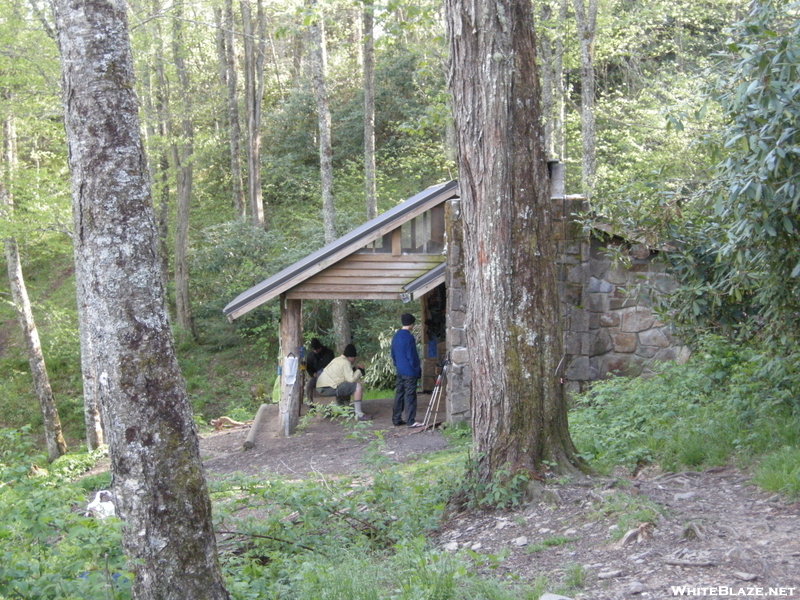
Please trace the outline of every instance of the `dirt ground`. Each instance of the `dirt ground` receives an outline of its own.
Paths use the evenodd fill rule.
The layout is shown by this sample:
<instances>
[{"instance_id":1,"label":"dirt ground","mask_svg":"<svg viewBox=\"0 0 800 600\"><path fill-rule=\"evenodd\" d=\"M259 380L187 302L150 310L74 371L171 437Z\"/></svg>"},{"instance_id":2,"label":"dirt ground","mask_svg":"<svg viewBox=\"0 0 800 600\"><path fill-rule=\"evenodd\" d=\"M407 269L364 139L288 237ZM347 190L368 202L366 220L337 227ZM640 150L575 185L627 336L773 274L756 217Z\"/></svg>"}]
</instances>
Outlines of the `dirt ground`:
<instances>
[{"instance_id":1,"label":"dirt ground","mask_svg":"<svg viewBox=\"0 0 800 600\"><path fill-rule=\"evenodd\" d=\"M480 555L498 557L499 563L488 559L482 568L496 576L532 581L546 576L549 592L562 592L577 600L658 599L689 595L732 597L749 596L800 598L800 506L750 485L747 474L733 468L716 468L701 472L661 473L654 468L635 477L600 478L547 484L538 500L514 512L461 514L448 519L433 541L448 551L470 550ZM267 429L260 433L252 450L241 450L249 429L240 428L202 436L201 447L208 473L211 477L237 471L253 475L303 477L315 474L346 474L362 469L366 441L346 437L349 431L336 422L315 416L301 432L290 438L275 437ZM447 447L446 439L437 431L421 432L391 425L391 400L364 401L364 410L375 417L367 428L384 431L387 456L399 462ZM419 420L424 416L428 397L420 397ZM672 586L685 586L682 594Z\"/></svg>"},{"instance_id":2,"label":"dirt ground","mask_svg":"<svg viewBox=\"0 0 800 600\"><path fill-rule=\"evenodd\" d=\"M269 405L265 425L256 435L254 448L244 451L243 446L251 428L245 427L202 435L200 444L206 470L210 474L226 474L236 472L252 475L271 473L284 476L305 477L312 473L331 474L348 474L364 468L364 452L372 431L381 431L385 441L384 454L393 461L402 462L423 454L446 448L448 444L439 431L430 429L423 431L402 426L394 427L391 421L392 399L364 400L362 409L374 419L358 427L368 435L352 436L353 429L319 415L308 418L308 424L295 435L288 438L276 436L272 430L278 414L278 405ZM429 400L429 395L419 395L417 421L423 421ZM445 411L441 406L440 415L429 417L429 422L441 422ZM301 414L306 415L305 405Z\"/></svg>"}]
</instances>

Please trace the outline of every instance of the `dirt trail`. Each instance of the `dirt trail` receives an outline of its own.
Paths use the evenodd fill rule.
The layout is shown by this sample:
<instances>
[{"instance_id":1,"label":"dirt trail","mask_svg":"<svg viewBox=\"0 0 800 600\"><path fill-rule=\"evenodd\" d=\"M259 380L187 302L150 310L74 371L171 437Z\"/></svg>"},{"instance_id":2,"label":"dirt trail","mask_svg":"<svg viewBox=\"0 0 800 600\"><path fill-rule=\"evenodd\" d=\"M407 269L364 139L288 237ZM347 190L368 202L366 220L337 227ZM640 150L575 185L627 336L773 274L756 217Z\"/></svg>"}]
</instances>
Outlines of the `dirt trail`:
<instances>
[{"instance_id":1,"label":"dirt trail","mask_svg":"<svg viewBox=\"0 0 800 600\"><path fill-rule=\"evenodd\" d=\"M672 586L683 586L684 595L735 597L750 596L800 598L800 506L751 486L745 473L729 467L699 472L640 474L638 478L598 479L575 483L548 483L540 500L512 513L469 513L454 517L445 523L434 542L451 551L468 549L485 556L500 557L500 562L486 572L498 576L534 581L538 577L547 577L549 591L564 591L577 600L659 599L679 597L679 591ZM201 448L210 477L239 471L250 475L304 477L314 474L345 474L362 469L367 441L347 437L349 430L334 421L315 416L301 433L289 438L272 437L267 429L256 438L256 448L243 452L247 428L208 434L201 441ZM391 425L391 400L364 401L364 409L375 418L366 428L385 432L385 455L399 462L448 446L440 432L419 432ZM424 415L428 397L420 398L420 415Z\"/></svg>"}]
</instances>

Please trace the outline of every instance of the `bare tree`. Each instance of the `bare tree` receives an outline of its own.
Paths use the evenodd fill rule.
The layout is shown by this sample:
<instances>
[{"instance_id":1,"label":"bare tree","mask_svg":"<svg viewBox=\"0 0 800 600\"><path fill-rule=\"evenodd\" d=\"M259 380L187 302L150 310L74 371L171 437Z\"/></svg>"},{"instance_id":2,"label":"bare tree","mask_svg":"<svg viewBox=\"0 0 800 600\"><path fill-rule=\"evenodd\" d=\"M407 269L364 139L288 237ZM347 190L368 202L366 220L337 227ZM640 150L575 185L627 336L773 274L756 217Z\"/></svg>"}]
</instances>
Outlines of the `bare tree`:
<instances>
[{"instance_id":1,"label":"bare tree","mask_svg":"<svg viewBox=\"0 0 800 600\"><path fill-rule=\"evenodd\" d=\"M234 21L232 0L225 0L224 15L220 17L221 25L219 29L220 41L220 77L227 91L226 98L228 122L232 201L237 216L243 221L246 217L246 209L241 168L241 133L239 121L239 113L237 93L237 75L234 40Z\"/></svg>"},{"instance_id":2,"label":"bare tree","mask_svg":"<svg viewBox=\"0 0 800 600\"><path fill-rule=\"evenodd\" d=\"M316 13L310 26L312 53L311 61L312 75L317 108L318 120L320 166L323 224L326 244L336 240L335 211L333 193L333 160L331 125L331 118L327 93L327 61L324 16L321 8L316 0L310 0L309 5ZM335 299L332 303L333 322L337 351L341 352L349 342L351 335L347 313L347 301Z\"/></svg>"},{"instance_id":3,"label":"bare tree","mask_svg":"<svg viewBox=\"0 0 800 600\"><path fill-rule=\"evenodd\" d=\"M375 148L375 98L374 75L374 0L365 0L363 15L363 71L364 103L364 126L365 186L366 212L368 220L375 218L377 213L376 169Z\"/></svg>"},{"instance_id":4,"label":"bare tree","mask_svg":"<svg viewBox=\"0 0 800 600\"><path fill-rule=\"evenodd\" d=\"M189 211L192 194L193 176L193 154L194 132L190 84L185 57L186 49L183 40L183 4L182 0L174 5L172 49L182 107L180 138L172 140L171 149L173 163L176 173L176 213L174 237L174 276L176 317L177 325L196 338L189 294L189 273L187 253L188 249Z\"/></svg>"},{"instance_id":5,"label":"bare tree","mask_svg":"<svg viewBox=\"0 0 800 600\"><path fill-rule=\"evenodd\" d=\"M580 49L581 75L581 124L582 146L582 183L583 193L590 197L594 188L596 168L596 138L594 104L595 96L594 50L596 30L597 0L588 0L588 6L581 0L572 0L575 11Z\"/></svg>"},{"instance_id":6,"label":"bare tree","mask_svg":"<svg viewBox=\"0 0 800 600\"><path fill-rule=\"evenodd\" d=\"M124 2L101 0L55 1L58 43L62 59L62 80L69 162L72 179L74 243L77 282L86 310L86 324L93 349L99 395L109 448L117 513L124 522L123 545L134 573L133 596L134 600L189 599L228 600L217 556L211 511L196 434L184 382L175 355L159 273L156 234L146 163L141 140Z\"/></svg>"},{"instance_id":7,"label":"bare tree","mask_svg":"<svg viewBox=\"0 0 800 600\"><path fill-rule=\"evenodd\" d=\"M5 256L12 300L25 342L34 390L38 400L43 420L43 427L48 458L51 462L66 452L67 448L63 435L53 392L50 384L39 336L23 275L22 266L16 238L10 237L4 240ZM16 152L16 136L13 116L7 114L2 122L3 132L2 176L0 180L0 209L10 214L13 209L13 195L11 189L14 168L17 161Z\"/></svg>"},{"instance_id":8,"label":"bare tree","mask_svg":"<svg viewBox=\"0 0 800 600\"><path fill-rule=\"evenodd\" d=\"M244 62L245 84L244 82L247 127L246 125L248 174L248 199L253 226L264 228L265 224L260 168L260 146L261 106L264 86L263 82L265 51L265 34L266 24L262 0L258 0L256 15L256 32L253 25L252 14L249 0L241 0L240 5L244 43Z\"/></svg>"},{"instance_id":9,"label":"bare tree","mask_svg":"<svg viewBox=\"0 0 800 600\"><path fill-rule=\"evenodd\" d=\"M450 52L449 83L453 99L464 237L464 272L469 300L466 331L470 354L473 435L477 461L475 476L481 481L491 481L501 469L540 473L548 463L570 471L577 462L567 426L567 407L557 371L563 351L555 267L556 249L549 210L550 192L540 114L540 103L531 2L527 0L445 0Z\"/></svg>"},{"instance_id":10,"label":"bare tree","mask_svg":"<svg viewBox=\"0 0 800 600\"><path fill-rule=\"evenodd\" d=\"M551 0L540 0L539 6L540 24L539 47L541 51L542 79L542 108L545 131L545 143L549 159L563 160L565 153L564 121L565 117L565 90L563 68L564 47L563 38L567 15L567 0L558 0L558 16L553 23L553 9Z\"/></svg>"}]
</instances>

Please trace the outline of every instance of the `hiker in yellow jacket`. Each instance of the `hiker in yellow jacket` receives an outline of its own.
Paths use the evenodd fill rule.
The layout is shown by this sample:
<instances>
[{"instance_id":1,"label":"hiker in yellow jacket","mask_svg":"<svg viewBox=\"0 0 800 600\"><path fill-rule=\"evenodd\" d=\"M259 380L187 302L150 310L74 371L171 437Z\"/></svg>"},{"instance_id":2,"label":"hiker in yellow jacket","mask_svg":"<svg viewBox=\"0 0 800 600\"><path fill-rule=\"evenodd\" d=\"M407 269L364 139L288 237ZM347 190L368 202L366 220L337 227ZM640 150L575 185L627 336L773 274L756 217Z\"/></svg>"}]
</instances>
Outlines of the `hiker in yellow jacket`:
<instances>
[{"instance_id":1,"label":"hiker in yellow jacket","mask_svg":"<svg viewBox=\"0 0 800 600\"><path fill-rule=\"evenodd\" d=\"M318 394L329 397L336 396L337 405L342 405L352 397L356 414L359 421L366 421L371 420L371 416L364 414L362 410L362 386L359 380L364 373L364 367L353 367L357 354L354 344L347 344L342 355L332 360L318 376L316 386Z\"/></svg>"}]
</instances>

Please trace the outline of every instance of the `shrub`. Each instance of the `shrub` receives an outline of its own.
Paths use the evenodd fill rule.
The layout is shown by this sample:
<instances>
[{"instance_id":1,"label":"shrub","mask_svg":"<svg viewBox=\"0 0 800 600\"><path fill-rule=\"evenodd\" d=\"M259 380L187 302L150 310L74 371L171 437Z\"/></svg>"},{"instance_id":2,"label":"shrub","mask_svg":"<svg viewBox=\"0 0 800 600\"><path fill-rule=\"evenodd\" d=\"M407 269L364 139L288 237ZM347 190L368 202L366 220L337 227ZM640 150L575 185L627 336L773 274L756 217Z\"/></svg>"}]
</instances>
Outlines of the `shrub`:
<instances>
[{"instance_id":1,"label":"shrub","mask_svg":"<svg viewBox=\"0 0 800 600\"><path fill-rule=\"evenodd\" d=\"M632 469L655 461L667 469L723 464L734 456L742 459L798 444L798 393L800 389L798 355L772 356L759 346L736 346L718 337L706 337L687 365L666 365L660 374L648 379L613 379L598 383L577 399L577 406L570 416L572 436L580 452L601 471L608 471L620 464Z\"/></svg>"}]
</instances>

